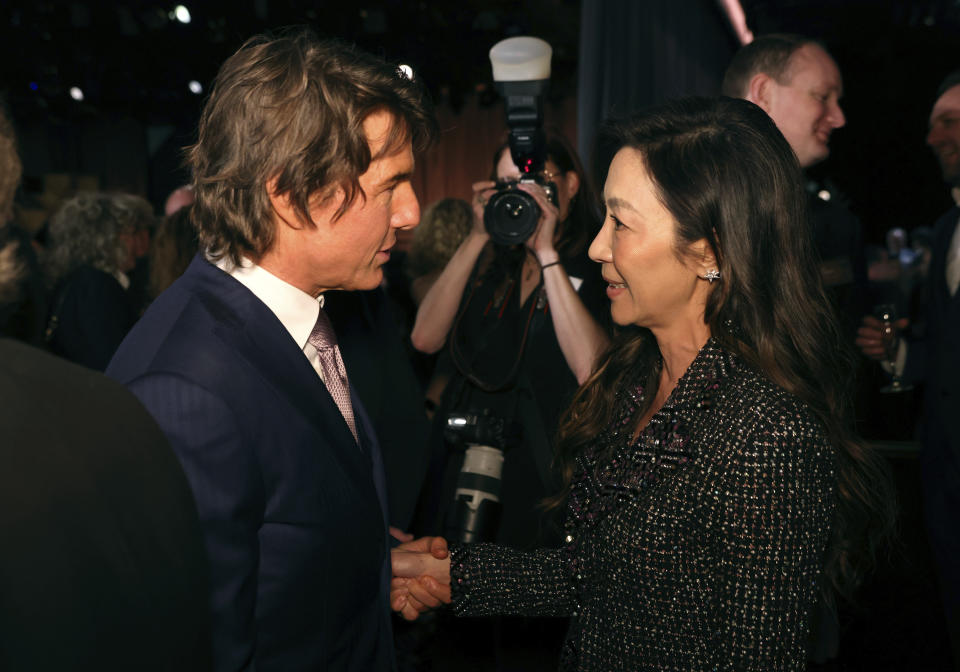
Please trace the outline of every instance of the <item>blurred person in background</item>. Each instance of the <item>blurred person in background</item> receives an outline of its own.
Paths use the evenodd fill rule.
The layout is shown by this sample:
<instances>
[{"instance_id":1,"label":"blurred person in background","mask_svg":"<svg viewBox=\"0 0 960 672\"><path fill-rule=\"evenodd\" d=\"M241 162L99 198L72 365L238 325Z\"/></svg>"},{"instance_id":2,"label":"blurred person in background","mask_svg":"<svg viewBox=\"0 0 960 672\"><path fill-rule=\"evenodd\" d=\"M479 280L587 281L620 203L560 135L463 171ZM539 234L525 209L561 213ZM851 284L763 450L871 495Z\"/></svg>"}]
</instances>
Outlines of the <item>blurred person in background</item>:
<instances>
[{"instance_id":1,"label":"blurred person in background","mask_svg":"<svg viewBox=\"0 0 960 672\"><path fill-rule=\"evenodd\" d=\"M128 273L134 268L139 247L136 222L141 213L138 199L102 193L82 193L64 203L50 221L47 235L48 249L45 261L48 276L53 289L46 339L51 351L69 360L103 372L121 342L137 319L136 309L127 291L130 285Z\"/></svg>"},{"instance_id":2,"label":"blurred person in background","mask_svg":"<svg viewBox=\"0 0 960 672\"><path fill-rule=\"evenodd\" d=\"M406 261L406 272L411 282L411 295L418 306L472 228L474 213L469 202L456 198L444 198L428 206L424 211L419 225L415 231L412 242Z\"/></svg>"},{"instance_id":3,"label":"blurred person in background","mask_svg":"<svg viewBox=\"0 0 960 672\"><path fill-rule=\"evenodd\" d=\"M199 243L196 229L191 220L189 208L181 208L161 219L151 244L150 257L149 299L153 300L172 284L187 268L199 249Z\"/></svg>"},{"instance_id":4,"label":"blurred person in background","mask_svg":"<svg viewBox=\"0 0 960 672\"><path fill-rule=\"evenodd\" d=\"M884 365L888 372L896 372L907 383L924 383L924 411L920 428L922 444L921 465L925 524L938 574L941 597L956 668L960 669L960 506L960 393L957 386L960 375L960 291L960 204L949 209L934 225L926 297L926 322L922 338L900 338L894 366ZM940 163L942 175L956 201L960 203L960 69L946 77L940 85L929 118L927 141ZM880 361L888 360L888 349L883 338L883 326L874 316L864 316L856 342L867 357ZM895 325L900 331L908 327L908 319L902 319Z\"/></svg>"},{"instance_id":5,"label":"blurred person in background","mask_svg":"<svg viewBox=\"0 0 960 672\"><path fill-rule=\"evenodd\" d=\"M728 67L722 85L722 93L727 96L743 98L758 105L771 117L794 151L802 168L806 169L829 158L831 135L847 123L840 103L843 93L843 80L837 64L821 43L799 35L789 34L760 35L737 52ZM815 187L807 190L807 207L813 226L823 280L852 339L860 316L865 310L867 274L861 223L839 200L836 193Z\"/></svg>"},{"instance_id":6,"label":"blurred person in background","mask_svg":"<svg viewBox=\"0 0 960 672\"><path fill-rule=\"evenodd\" d=\"M22 165L17 149L17 142L12 123L0 100L0 255L3 259L2 267L9 276L5 281L0 277L0 336L12 338L38 346L43 344L47 313L47 299L41 269L28 235L13 223L15 198L22 175Z\"/></svg>"}]
</instances>

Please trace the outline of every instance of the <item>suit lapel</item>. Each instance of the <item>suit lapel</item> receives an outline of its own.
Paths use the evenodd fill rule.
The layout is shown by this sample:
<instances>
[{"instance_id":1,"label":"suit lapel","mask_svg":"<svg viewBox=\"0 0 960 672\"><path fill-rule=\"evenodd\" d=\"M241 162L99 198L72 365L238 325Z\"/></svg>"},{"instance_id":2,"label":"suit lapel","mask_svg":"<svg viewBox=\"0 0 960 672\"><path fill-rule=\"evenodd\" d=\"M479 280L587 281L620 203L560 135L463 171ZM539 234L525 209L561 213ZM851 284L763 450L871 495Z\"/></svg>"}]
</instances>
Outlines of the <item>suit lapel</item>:
<instances>
[{"instance_id":1,"label":"suit lapel","mask_svg":"<svg viewBox=\"0 0 960 672\"><path fill-rule=\"evenodd\" d=\"M207 290L206 300L226 303L228 310L236 316L236 320L222 320L217 335L244 360L306 420L324 437L323 444L336 454L352 476L369 487L371 463L369 458L357 445L347 424L324 384L275 314L241 283L208 262L197 259L202 264L200 280Z\"/></svg>"}]
</instances>

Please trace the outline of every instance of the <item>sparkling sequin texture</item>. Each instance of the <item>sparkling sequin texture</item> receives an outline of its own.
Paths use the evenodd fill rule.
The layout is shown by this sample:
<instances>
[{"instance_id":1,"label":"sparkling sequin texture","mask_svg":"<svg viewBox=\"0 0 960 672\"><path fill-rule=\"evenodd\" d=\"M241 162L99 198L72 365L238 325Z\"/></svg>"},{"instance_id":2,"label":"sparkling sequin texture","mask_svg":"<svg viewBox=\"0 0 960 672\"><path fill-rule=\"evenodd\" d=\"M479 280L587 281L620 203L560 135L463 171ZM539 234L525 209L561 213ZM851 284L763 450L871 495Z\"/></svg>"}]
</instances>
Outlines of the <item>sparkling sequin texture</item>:
<instances>
[{"instance_id":1,"label":"sparkling sequin texture","mask_svg":"<svg viewBox=\"0 0 960 672\"><path fill-rule=\"evenodd\" d=\"M453 607L458 615L520 614L573 616L561 662L562 670L654 670L684 672L700 670L803 670L809 622L835 505L833 464L835 456L821 424L806 405L768 381L710 340L636 442L631 439L633 420L644 391L637 385L618 394L617 419L579 459L567 511L565 544L561 549L524 552L488 544L450 546ZM612 457L601 463L599 456L612 447Z\"/></svg>"}]
</instances>

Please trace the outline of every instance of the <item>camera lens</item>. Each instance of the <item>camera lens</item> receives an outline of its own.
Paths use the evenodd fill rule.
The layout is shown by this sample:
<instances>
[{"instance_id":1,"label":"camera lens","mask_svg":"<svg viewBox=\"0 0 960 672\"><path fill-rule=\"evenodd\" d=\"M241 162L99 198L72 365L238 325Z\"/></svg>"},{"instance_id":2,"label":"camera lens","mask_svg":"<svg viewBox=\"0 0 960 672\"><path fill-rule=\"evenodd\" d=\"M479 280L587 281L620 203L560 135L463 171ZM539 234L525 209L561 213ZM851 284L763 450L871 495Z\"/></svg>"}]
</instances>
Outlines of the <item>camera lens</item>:
<instances>
[{"instance_id":1,"label":"camera lens","mask_svg":"<svg viewBox=\"0 0 960 672\"><path fill-rule=\"evenodd\" d=\"M466 451L463 464L457 480L453 508L449 511L445 531L447 538L466 543L494 540L499 524L501 509L501 474L505 457L502 451L491 446L479 445L470 445Z\"/></svg>"},{"instance_id":2,"label":"camera lens","mask_svg":"<svg viewBox=\"0 0 960 672\"><path fill-rule=\"evenodd\" d=\"M506 186L499 189L489 200L484 211L484 225L494 243L506 246L520 244L527 240L536 229L541 212L534 198L525 192L513 186Z\"/></svg>"}]
</instances>

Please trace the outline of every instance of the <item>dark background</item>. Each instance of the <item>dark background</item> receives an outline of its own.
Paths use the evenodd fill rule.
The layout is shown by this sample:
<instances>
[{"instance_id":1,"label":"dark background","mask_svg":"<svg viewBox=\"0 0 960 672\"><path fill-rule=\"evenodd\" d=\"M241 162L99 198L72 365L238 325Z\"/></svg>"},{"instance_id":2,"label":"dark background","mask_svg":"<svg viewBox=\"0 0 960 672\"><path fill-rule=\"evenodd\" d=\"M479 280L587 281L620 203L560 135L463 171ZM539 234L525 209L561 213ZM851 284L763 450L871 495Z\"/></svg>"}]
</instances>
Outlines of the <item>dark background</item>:
<instances>
[{"instance_id":1,"label":"dark background","mask_svg":"<svg viewBox=\"0 0 960 672\"><path fill-rule=\"evenodd\" d=\"M470 181L487 176L490 156L502 131L502 109L491 86L487 51L500 38L530 33L547 39L555 49L548 115L590 156L590 136L602 117L682 94L714 94L738 42L716 0L455 0L326 2L247 0L185 2L192 15L187 25L169 19L175 4L140 0L54 2L41 0L0 0L0 88L16 122L25 168L20 213L33 212L36 226L70 190L91 185L147 195L159 209L167 192L188 179L179 165L181 148L191 142L203 98L186 87L193 78L207 89L220 63L252 34L286 25L310 23L320 35L341 37L392 60L410 64L436 100L443 131L440 144L418 163L417 187L424 205L441 196L468 196ZM939 79L960 65L960 0L742 0L752 32L792 31L821 39L836 58L844 77L847 127L833 134L831 158L811 171L813 177L832 184L863 222L868 242L880 242L887 228L929 225L950 205L949 195L925 141L928 115ZM916 453L888 454L900 494L901 536L857 601L841 610L841 661L818 670L948 670L947 645L921 522ZM891 398L882 416L905 417L913 407ZM83 88L84 102L70 99L71 86Z\"/></svg>"},{"instance_id":2,"label":"dark background","mask_svg":"<svg viewBox=\"0 0 960 672\"><path fill-rule=\"evenodd\" d=\"M554 46L551 102L579 98L581 141L607 112L685 93L713 93L736 42L719 5L712 0L585 1L567 0L364 1L349 3L257 0L186 2L192 21L186 25L170 19L175 3L129 0L114 2L5 0L0 8L0 85L18 126L25 162L27 198L44 190L43 175L50 172L95 175L103 188L124 188L147 195L158 205L168 190L187 179L179 167L179 148L190 142L203 97L189 92L187 82L193 78L207 88L220 63L253 33L286 25L308 23L320 34L344 38L394 61L410 63L440 106L455 116L464 105L499 109L490 85L488 47L505 36L536 33ZM815 177L833 182L863 221L868 241L879 241L887 227L928 225L950 203L935 163L924 142L928 114L938 80L959 64L960 4L955 0L742 0L752 32L794 31L822 39L837 59L845 78L847 127L834 135L832 158L812 171ZM86 100L78 103L68 96L70 86L82 87ZM487 150L477 157L476 173L486 173ZM607 75L618 67L626 70L621 81Z\"/></svg>"}]
</instances>

